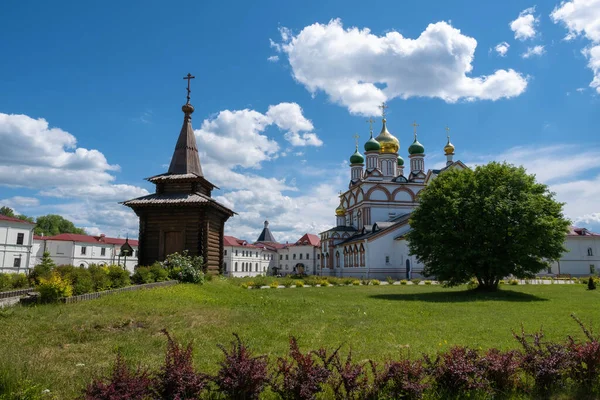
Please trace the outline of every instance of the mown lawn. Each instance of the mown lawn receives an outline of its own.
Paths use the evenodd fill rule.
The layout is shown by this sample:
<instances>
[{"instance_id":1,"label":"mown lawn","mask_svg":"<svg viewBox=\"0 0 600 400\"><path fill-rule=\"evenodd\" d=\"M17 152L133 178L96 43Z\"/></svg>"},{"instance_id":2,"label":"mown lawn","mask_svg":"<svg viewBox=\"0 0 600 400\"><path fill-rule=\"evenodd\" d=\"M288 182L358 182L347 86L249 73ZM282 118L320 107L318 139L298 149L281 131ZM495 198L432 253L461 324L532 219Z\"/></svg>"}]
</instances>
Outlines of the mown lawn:
<instances>
[{"instance_id":1,"label":"mown lawn","mask_svg":"<svg viewBox=\"0 0 600 400\"><path fill-rule=\"evenodd\" d=\"M154 366L162 361L166 342L160 331L166 328L181 342L194 341L196 366L207 372L213 372L222 354L216 344L228 344L235 331L258 353L274 357L286 354L289 335L295 335L304 349L344 345L343 350L352 349L357 360L369 358L379 360L404 354L415 356L435 352L456 344L480 348L499 347L503 349L517 347L510 330L519 330L522 324L528 332L543 328L549 339L562 340L568 335L582 337L578 327L569 316L572 312L600 332L600 291L587 291L585 285L540 285L504 286L500 292L492 294L469 293L465 288L447 289L437 286L364 286L246 290L225 281L215 280L202 286L184 285L115 295L96 300L69 305L47 305L14 308L0 311L0 384L13 384L19 379L29 379L46 387L63 399L75 398L92 376L108 372L117 352L121 351L128 360Z\"/></svg>"}]
</instances>

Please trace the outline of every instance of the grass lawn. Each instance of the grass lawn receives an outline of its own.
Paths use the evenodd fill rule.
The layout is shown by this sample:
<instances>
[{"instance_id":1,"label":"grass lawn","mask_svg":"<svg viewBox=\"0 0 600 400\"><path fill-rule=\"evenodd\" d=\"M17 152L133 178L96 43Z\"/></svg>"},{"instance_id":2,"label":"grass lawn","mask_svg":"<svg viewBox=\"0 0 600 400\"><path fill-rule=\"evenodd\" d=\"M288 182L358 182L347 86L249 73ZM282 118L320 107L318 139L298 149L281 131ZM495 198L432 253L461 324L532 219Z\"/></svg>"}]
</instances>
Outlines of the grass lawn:
<instances>
[{"instance_id":1,"label":"grass lawn","mask_svg":"<svg viewBox=\"0 0 600 400\"><path fill-rule=\"evenodd\" d=\"M119 349L132 362L155 365L163 360L166 340L159 330L166 328L181 342L194 340L196 365L202 370L213 373L222 354L215 344L229 344L235 331L258 353L274 357L286 354L290 334L298 337L301 347L306 350L325 346L331 348L343 344L345 352L351 348L357 359L396 357L401 353L416 356L423 352L434 353L455 344L479 348L499 347L504 349L517 347L510 330L520 330L521 323L530 333L542 326L549 339L562 340L568 335L582 337L578 327L570 317L572 312L600 332L600 291L587 291L584 284L503 286L500 292L492 294L466 293L465 288L447 289L437 286L352 286L346 287L246 290L225 281L216 280L202 286L186 285L120 294L78 304L19 307L0 311L0 394L3 382L9 384L24 378L40 383L63 399L74 398L94 375L107 373Z\"/></svg>"}]
</instances>

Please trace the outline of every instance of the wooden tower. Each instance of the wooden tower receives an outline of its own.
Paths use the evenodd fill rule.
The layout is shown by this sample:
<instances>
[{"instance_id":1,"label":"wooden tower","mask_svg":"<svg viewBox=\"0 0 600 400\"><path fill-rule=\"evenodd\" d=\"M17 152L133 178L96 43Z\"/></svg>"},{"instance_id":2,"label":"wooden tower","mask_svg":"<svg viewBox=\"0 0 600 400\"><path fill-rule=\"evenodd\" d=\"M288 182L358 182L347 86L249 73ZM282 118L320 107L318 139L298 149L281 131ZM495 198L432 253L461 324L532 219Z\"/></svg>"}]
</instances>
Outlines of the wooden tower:
<instances>
[{"instance_id":1,"label":"wooden tower","mask_svg":"<svg viewBox=\"0 0 600 400\"><path fill-rule=\"evenodd\" d=\"M207 272L215 274L220 272L223 261L223 244L224 222L235 213L211 198L211 192L216 187L204 177L201 166L191 119L194 108L190 103L190 80L195 78L188 73L188 89L187 102L182 108L184 120L169 168L167 173L154 176L146 179L156 185L156 193L123 202L127 206L132 208L140 219L138 265L150 265L156 261L163 261L167 255L185 250L191 255L200 255L204 257Z\"/></svg>"}]
</instances>

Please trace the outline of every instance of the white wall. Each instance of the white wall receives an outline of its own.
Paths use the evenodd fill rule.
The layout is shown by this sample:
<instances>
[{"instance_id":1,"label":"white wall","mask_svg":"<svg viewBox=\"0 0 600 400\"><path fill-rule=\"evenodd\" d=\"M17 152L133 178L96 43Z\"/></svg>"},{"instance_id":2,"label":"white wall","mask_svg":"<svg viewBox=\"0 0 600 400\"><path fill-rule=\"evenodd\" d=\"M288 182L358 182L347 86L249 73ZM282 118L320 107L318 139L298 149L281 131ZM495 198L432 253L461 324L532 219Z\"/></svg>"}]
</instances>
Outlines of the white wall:
<instances>
[{"instance_id":1,"label":"white wall","mask_svg":"<svg viewBox=\"0 0 600 400\"><path fill-rule=\"evenodd\" d=\"M30 224L8 221L0 220L0 272L10 272L27 273L29 269L33 236L33 231L34 225ZM23 234L23 244L17 244L18 235ZM15 264L15 259L20 260L20 266L16 269Z\"/></svg>"},{"instance_id":2,"label":"white wall","mask_svg":"<svg viewBox=\"0 0 600 400\"><path fill-rule=\"evenodd\" d=\"M564 253L559 261L552 264L551 274L570 274L576 276L587 276L591 275L590 267L593 266L595 271L594 275L600 274L600 236L568 236L564 246L569 250ZM592 249L592 256L588 255L588 248Z\"/></svg>"}]
</instances>

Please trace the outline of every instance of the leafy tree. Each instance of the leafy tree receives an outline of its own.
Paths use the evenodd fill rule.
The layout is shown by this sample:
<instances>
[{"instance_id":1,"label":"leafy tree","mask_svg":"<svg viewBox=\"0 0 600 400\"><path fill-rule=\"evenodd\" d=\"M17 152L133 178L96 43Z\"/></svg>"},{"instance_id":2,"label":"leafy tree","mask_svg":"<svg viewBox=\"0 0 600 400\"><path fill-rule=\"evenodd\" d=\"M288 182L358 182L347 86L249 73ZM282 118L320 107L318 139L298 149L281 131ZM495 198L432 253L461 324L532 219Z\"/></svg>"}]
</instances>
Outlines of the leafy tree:
<instances>
[{"instance_id":1,"label":"leafy tree","mask_svg":"<svg viewBox=\"0 0 600 400\"><path fill-rule=\"evenodd\" d=\"M30 222L34 222L34 219L21 214L17 215L15 214L13 209L9 207L5 206L1 206L3 207L0 207L0 215L11 217Z\"/></svg>"},{"instance_id":2,"label":"leafy tree","mask_svg":"<svg viewBox=\"0 0 600 400\"><path fill-rule=\"evenodd\" d=\"M56 268L56 265L50 256L50 254L48 251L44 251L43 255L39 264L35 265L34 269L30 273L29 278L31 282L35 284L39 284L42 278L49 278L50 275L53 269Z\"/></svg>"},{"instance_id":3,"label":"leafy tree","mask_svg":"<svg viewBox=\"0 0 600 400\"><path fill-rule=\"evenodd\" d=\"M49 214L49 215L37 217L34 233L37 235L54 236L63 233L85 234L86 233L82 228L78 228L70 221L59 215Z\"/></svg>"},{"instance_id":4,"label":"leafy tree","mask_svg":"<svg viewBox=\"0 0 600 400\"><path fill-rule=\"evenodd\" d=\"M565 250L564 243L569 224L562 214L562 204L555 201L547 186L536 182L534 175L528 175L524 168L494 162L474 169L445 171L420 193L420 204L411 215L410 224L412 229L407 235L410 252L425 265L425 274L434 276L452 286L466 283L472 278L477 279L480 289L496 290L501 279L510 274L523 278L529 277L547 267L549 261L558 259Z\"/></svg>"}]
</instances>

